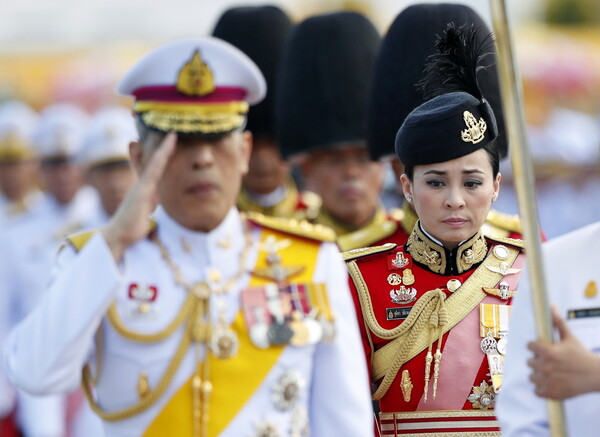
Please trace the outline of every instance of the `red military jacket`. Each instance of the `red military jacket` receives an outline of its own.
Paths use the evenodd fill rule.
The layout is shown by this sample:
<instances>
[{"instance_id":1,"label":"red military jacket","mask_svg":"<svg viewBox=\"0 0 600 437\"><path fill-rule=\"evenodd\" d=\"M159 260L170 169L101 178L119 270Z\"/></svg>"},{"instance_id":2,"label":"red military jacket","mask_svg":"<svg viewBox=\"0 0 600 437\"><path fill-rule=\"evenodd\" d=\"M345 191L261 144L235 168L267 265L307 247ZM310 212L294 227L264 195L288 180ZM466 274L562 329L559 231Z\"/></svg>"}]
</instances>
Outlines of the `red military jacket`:
<instances>
[{"instance_id":1,"label":"red military jacket","mask_svg":"<svg viewBox=\"0 0 600 437\"><path fill-rule=\"evenodd\" d=\"M499 326L491 326L490 311L507 313L512 293L516 287L523 258L521 240L485 236L480 232L452 251L448 251L430 238L416 225L405 246L392 244L350 251L344 254L351 277L351 288L359 319L364 321L361 327L364 348L375 387L374 398L379 400L382 435L400 435L418 431L420 435L466 435L470 432L487 432L499 436L499 428L493 412L494 389L490 375L490 362L495 367L498 360L503 360L497 352L490 355L497 357L491 362L480 346L488 331L499 340ZM498 305L481 307L481 303ZM427 365L428 352L432 358Z\"/></svg>"}]
</instances>

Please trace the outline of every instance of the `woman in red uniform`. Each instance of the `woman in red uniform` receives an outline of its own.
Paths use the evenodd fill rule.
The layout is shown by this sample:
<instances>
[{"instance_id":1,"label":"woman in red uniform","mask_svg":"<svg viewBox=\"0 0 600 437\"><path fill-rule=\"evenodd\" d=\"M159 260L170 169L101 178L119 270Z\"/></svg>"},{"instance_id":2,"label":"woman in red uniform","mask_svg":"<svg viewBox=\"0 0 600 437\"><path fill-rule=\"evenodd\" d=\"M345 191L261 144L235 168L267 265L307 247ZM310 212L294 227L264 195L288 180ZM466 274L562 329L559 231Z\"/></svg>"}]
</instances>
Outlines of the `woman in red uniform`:
<instances>
[{"instance_id":1,"label":"woman in red uniform","mask_svg":"<svg viewBox=\"0 0 600 437\"><path fill-rule=\"evenodd\" d=\"M380 434L434 436L501 435L493 410L495 396L501 388L503 365L511 298L516 286L523 258L521 240L483 236L481 229L492 204L498 195L501 176L499 172L498 132L493 111L477 85L477 72L490 45L481 44L475 26L456 27L450 23L437 43L438 53L431 58L421 85L428 100L409 114L398 131L395 144L396 153L406 167L401 179L406 200L411 203L419 218L406 244L402 246L392 244L347 252L345 256L351 276L357 309L363 319L363 341L375 389L372 397L380 401Z\"/></svg>"}]
</instances>

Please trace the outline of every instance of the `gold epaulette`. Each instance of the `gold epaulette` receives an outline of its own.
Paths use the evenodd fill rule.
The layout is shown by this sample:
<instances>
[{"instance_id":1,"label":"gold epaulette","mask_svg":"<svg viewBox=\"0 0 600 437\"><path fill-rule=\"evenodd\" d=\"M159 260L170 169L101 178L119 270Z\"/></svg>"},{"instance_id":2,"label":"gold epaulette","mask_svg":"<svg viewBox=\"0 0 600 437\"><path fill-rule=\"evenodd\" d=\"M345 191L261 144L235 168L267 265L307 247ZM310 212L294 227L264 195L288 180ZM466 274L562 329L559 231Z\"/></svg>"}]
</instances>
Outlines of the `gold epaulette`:
<instances>
[{"instance_id":1,"label":"gold epaulette","mask_svg":"<svg viewBox=\"0 0 600 437\"><path fill-rule=\"evenodd\" d=\"M501 243L522 249L524 249L525 245L524 240L520 239L515 239L506 237L502 237L491 235L485 235L486 238L496 242Z\"/></svg>"},{"instance_id":2,"label":"gold epaulette","mask_svg":"<svg viewBox=\"0 0 600 437\"><path fill-rule=\"evenodd\" d=\"M266 216L262 214L254 212L247 212L243 214L252 222L261 226L309 239L320 241L334 242L336 237L335 233L331 228L317 224L312 224L305 220L289 219L276 217Z\"/></svg>"},{"instance_id":3,"label":"gold epaulette","mask_svg":"<svg viewBox=\"0 0 600 437\"><path fill-rule=\"evenodd\" d=\"M66 240L78 253L85 245L98 230L93 230L74 234L67 237L66 236Z\"/></svg>"},{"instance_id":4,"label":"gold epaulette","mask_svg":"<svg viewBox=\"0 0 600 437\"><path fill-rule=\"evenodd\" d=\"M405 214L403 210L399 208L394 208L389 211L389 213L390 217L399 222L403 220L405 216Z\"/></svg>"},{"instance_id":5,"label":"gold epaulette","mask_svg":"<svg viewBox=\"0 0 600 437\"><path fill-rule=\"evenodd\" d=\"M390 218L386 218L384 221L370 224L358 230L339 236L337 240L339 248L343 251L348 251L354 249L370 246L390 236L395 233L398 227L398 222Z\"/></svg>"},{"instance_id":6,"label":"gold epaulette","mask_svg":"<svg viewBox=\"0 0 600 437\"><path fill-rule=\"evenodd\" d=\"M486 219L486 223L493 227L512 232L522 233L523 231L521 221L518 215L512 215L499 212L495 210L491 210L488 214Z\"/></svg>"},{"instance_id":7,"label":"gold epaulette","mask_svg":"<svg viewBox=\"0 0 600 437\"><path fill-rule=\"evenodd\" d=\"M347 262L352 260L370 255L384 252L392 250L396 248L398 244L390 243L386 243L386 244L378 246L360 248L354 249L347 251L341 253L342 259Z\"/></svg>"},{"instance_id":8,"label":"gold epaulette","mask_svg":"<svg viewBox=\"0 0 600 437\"><path fill-rule=\"evenodd\" d=\"M97 229L90 230L70 235L65 238L67 244L70 244L78 253L98 230ZM155 230L157 226L157 224L154 220L150 220L150 227L149 234Z\"/></svg>"}]
</instances>

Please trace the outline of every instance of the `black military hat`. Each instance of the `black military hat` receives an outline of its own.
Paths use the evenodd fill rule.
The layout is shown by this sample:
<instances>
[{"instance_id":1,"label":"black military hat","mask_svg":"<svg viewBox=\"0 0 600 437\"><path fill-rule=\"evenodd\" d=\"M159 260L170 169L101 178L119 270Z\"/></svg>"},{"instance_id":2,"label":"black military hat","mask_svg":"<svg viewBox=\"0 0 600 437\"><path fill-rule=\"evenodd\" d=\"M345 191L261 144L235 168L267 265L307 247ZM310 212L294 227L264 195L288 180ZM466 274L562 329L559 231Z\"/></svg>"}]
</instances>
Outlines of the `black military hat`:
<instances>
[{"instance_id":1,"label":"black military hat","mask_svg":"<svg viewBox=\"0 0 600 437\"><path fill-rule=\"evenodd\" d=\"M407 166L420 165L448 161L471 153L495 141L499 135L493 110L483 95L479 86L477 74L493 42L489 33L483 38L479 37L481 29L472 24L465 24L458 28L450 22L436 43L437 53L428 58L423 79L420 83L427 101L408 114L397 133L395 141L395 150L400 160Z\"/></svg>"},{"instance_id":2,"label":"black military hat","mask_svg":"<svg viewBox=\"0 0 600 437\"><path fill-rule=\"evenodd\" d=\"M423 78L425 65L429 56L436 52L435 43L436 37L441 34L449 22L453 22L457 26L472 24L481 30L476 36L480 42L490 33L488 27L481 17L472 9L466 5L440 3L442 4L419 4L408 7L399 14L391 25L382 41L375 63L369 106L368 123L368 145L371 157L377 159L393 154L395 136L407 115L414 109L425 101L423 93L416 85ZM505 157L508 151L507 137L505 132L495 55L495 49L490 47L491 54L486 59L487 68L479 72L478 81L483 94L495 113L499 134L497 141L501 157Z\"/></svg>"},{"instance_id":3,"label":"black military hat","mask_svg":"<svg viewBox=\"0 0 600 437\"><path fill-rule=\"evenodd\" d=\"M267 85L267 93L265 99L250 110L248 114L247 129L251 131L255 137L263 136L274 137L274 109L275 101L274 97L277 86L279 62L284 48L285 40L293 26L292 22L285 12L276 6L268 5L264 6L251 6L230 8L221 15L213 31L213 36L220 38L230 43L238 48L254 61L264 75Z\"/></svg>"},{"instance_id":4,"label":"black military hat","mask_svg":"<svg viewBox=\"0 0 600 437\"><path fill-rule=\"evenodd\" d=\"M276 98L276 122L278 139L285 157L310 151L334 147L348 143L366 143L366 123L368 91L371 73L380 37L372 23L364 16L355 12L344 11L325 14L308 18L295 27L288 40L283 58L280 86Z\"/></svg>"}]
</instances>

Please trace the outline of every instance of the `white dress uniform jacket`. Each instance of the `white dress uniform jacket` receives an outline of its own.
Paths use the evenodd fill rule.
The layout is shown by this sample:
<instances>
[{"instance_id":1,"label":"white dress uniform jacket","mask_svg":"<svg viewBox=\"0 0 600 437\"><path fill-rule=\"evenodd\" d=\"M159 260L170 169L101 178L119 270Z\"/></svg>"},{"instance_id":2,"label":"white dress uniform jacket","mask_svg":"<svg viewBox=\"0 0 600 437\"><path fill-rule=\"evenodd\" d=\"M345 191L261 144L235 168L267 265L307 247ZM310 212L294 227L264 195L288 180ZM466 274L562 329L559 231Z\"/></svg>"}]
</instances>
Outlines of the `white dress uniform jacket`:
<instances>
[{"instance_id":1,"label":"white dress uniform jacket","mask_svg":"<svg viewBox=\"0 0 600 437\"><path fill-rule=\"evenodd\" d=\"M521 281L511 315L510 330L503 387L498 399L497 412L501 425L503 437L527 437L550 436L545 400L534 394L534 385L529 379L531 371L526 362L533 355L526 347L527 343L537 338L528 278L524 277ZM600 309L600 295L586 297L585 291L590 281L600 285L600 222L599 222L550 241L543 245L546 284L550 302L556 306L561 316L567 318L570 310ZM563 402L566 414L567 432L569 436L588 436L597 435L600 431L600 416L597 409L600 404L600 393L589 393L572 398ZM584 317L566 320L570 329L585 346L600 355L600 317Z\"/></svg>"},{"instance_id":2,"label":"white dress uniform jacket","mask_svg":"<svg viewBox=\"0 0 600 437\"><path fill-rule=\"evenodd\" d=\"M95 361L94 335L102 329L104 349L102 369L96 388L97 401L104 411L111 412L137 403L140 399L136 388L141 372L146 372L150 387L154 387L172 358L183 334L182 326L163 341L151 344L128 341L118 334L105 317L113 301L119 317L129 330L144 334L160 332L173 320L187 297L188 291L176 283L156 244L149 239L141 240L127 249L121 262L117 265L101 234L95 234L78 253L68 247L61 251L57 271L49 290L33 313L13 331L6 345L4 358L8 375L17 386L33 393L45 394L71 391L80 384L82 366ZM285 346L277 361L256 390L223 430L222 436L257 436L257 429L266 424L278 430L281 435L289 435L291 412L277 409L272 398L276 382L286 371L295 370L304 383L294 410L305 410L314 436L364 436L372 434L372 413L365 362L361 358L361 346L357 323L347 284L347 275L337 249L333 243L322 243L319 248L313 278L314 283L326 283L330 306L335 315L337 334L333 342L302 346ZM155 216L158 237L188 284L204 280L216 268L224 279L235 277L240 268L240 256L245 245L245 226L237 210L233 208L220 225L209 233L194 232L182 227L159 208ZM203 345L197 358L193 345L186 353L167 390L151 407L129 418L105 423L105 434L117 437L139 437L182 385L188 381L206 354ZM227 324L231 323L240 310L240 294L247 285L251 275L244 273L227 293L210 297L211 315L216 321L219 305L223 305ZM146 315L138 314L128 292L132 284L145 284L155 286L156 298ZM253 227L245 272L252 270L258 255L257 244L263 229Z\"/></svg>"}]
</instances>

